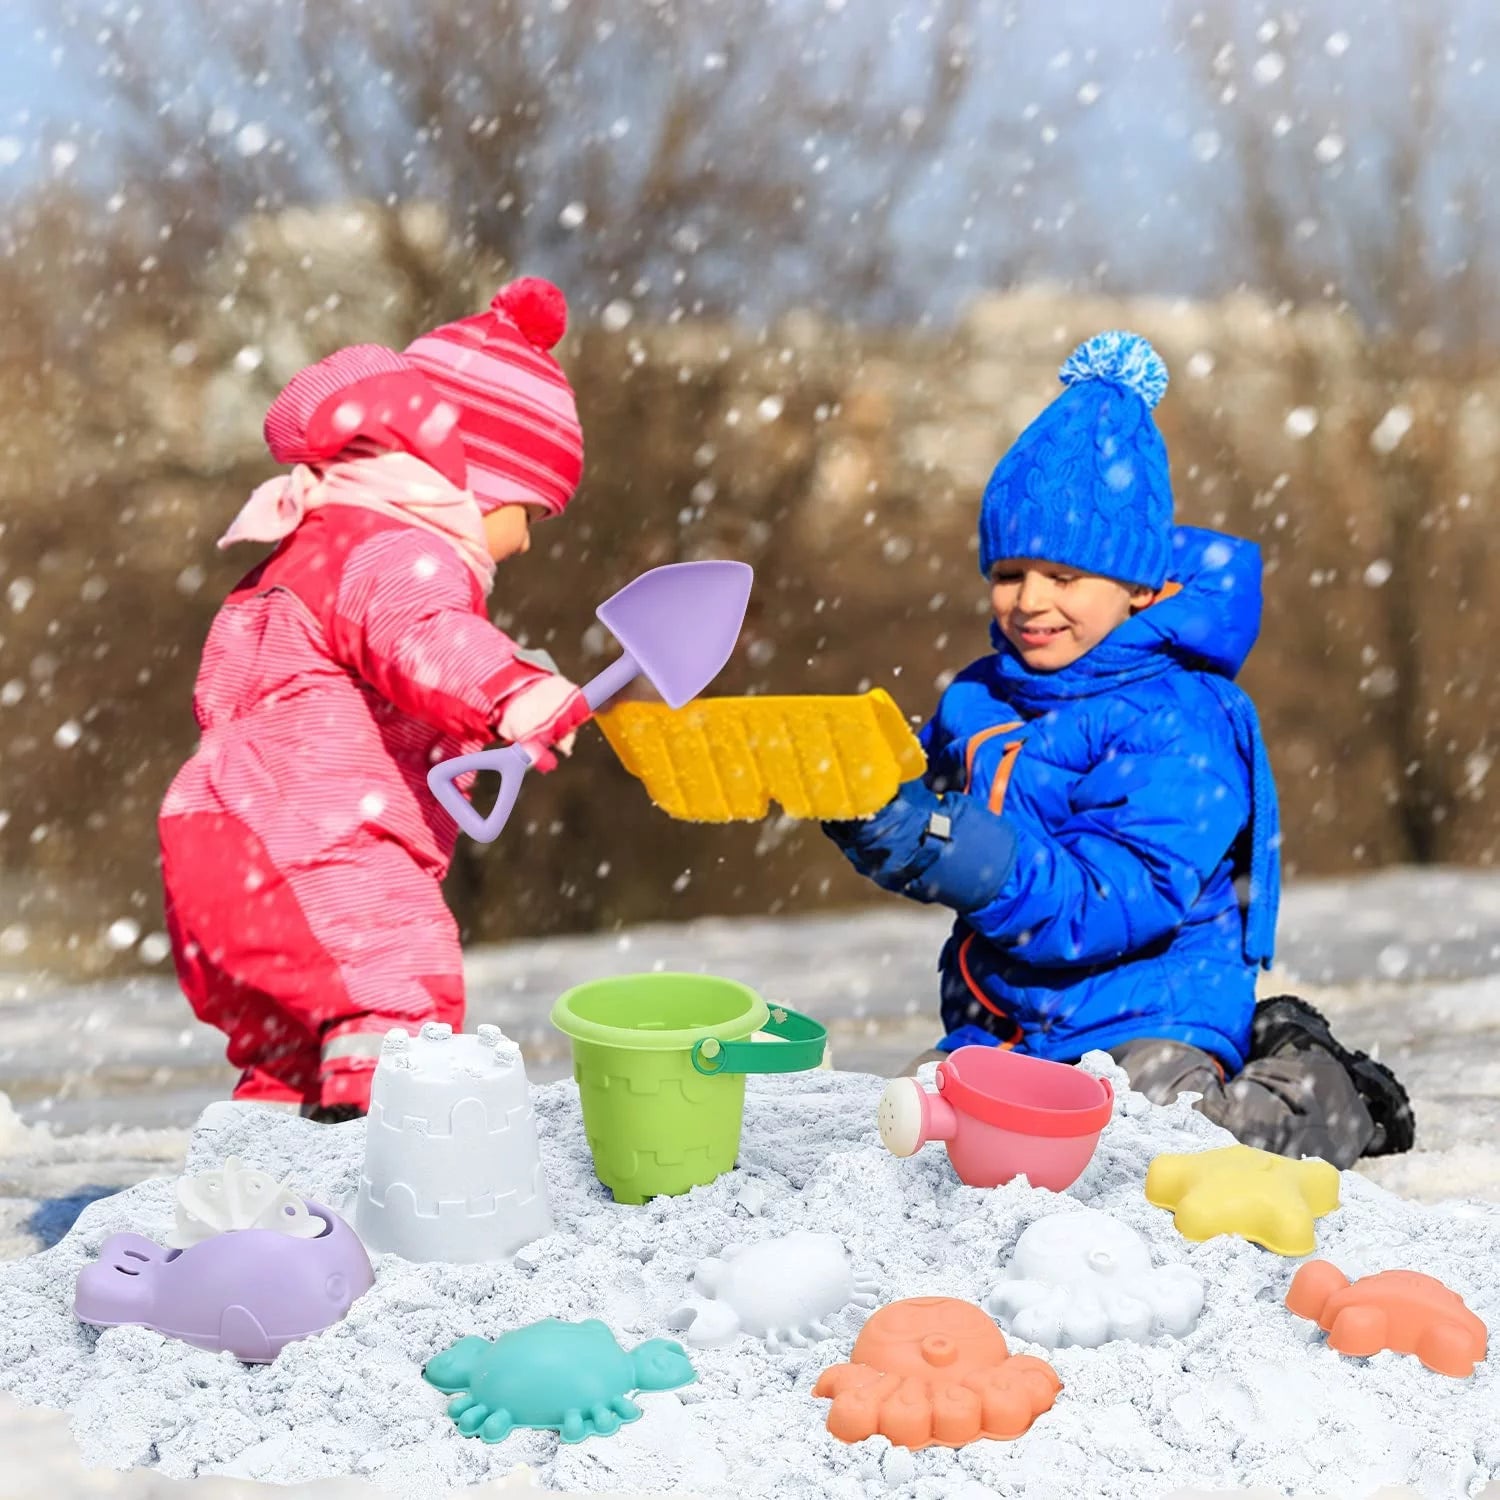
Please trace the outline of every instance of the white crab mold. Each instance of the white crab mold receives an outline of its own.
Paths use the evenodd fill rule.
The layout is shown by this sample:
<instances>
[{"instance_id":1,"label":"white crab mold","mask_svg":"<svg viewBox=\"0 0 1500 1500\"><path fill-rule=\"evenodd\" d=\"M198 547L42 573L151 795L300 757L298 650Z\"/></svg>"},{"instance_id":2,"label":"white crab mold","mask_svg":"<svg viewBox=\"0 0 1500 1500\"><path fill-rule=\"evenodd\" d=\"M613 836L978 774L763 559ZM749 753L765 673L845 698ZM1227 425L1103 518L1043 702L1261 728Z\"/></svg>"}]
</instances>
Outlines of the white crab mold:
<instances>
[{"instance_id":1,"label":"white crab mold","mask_svg":"<svg viewBox=\"0 0 1500 1500\"><path fill-rule=\"evenodd\" d=\"M271 1175L232 1156L219 1168L179 1179L176 1190L175 1224L166 1241L169 1248L184 1249L226 1231L259 1228L301 1238L314 1238L325 1229L323 1220L310 1214L302 1197L285 1183L278 1183Z\"/></svg>"},{"instance_id":2,"label":"white crab mold","mask_svg":"<svg viewBox=\"0 0 1500 1500\"><path fill-rule=\"evenodd\" d=\"M1048 1216L1032 1224L1021 1235L1004 1279L992 1291L985 1305L1009 1333L1052 1349L1074 1345L1091 1348L1116 1339L1144 1341L1160 1334L1179 1337L1193 1331L1204 1304L1204 1286L1200 1277L1181 1263L1153 1268L1147 1244L1133 1229L1102 1211L1087 1209Z\"/></svg>"},{"instance_id":3,"label":"white crab mold","mask_svg":"<svg viewBox=\"0 0 1500 1500\"><path fill-rule=\"evenodd\" d=\"M455 1035L446 1023L426 1023L415 1038L399 1027L387 1033L372 1084L364 1163L355 1204L355 1225L367 1248L419 1262L469 1263L507 1258L525 1244L551 1232L553 1225L540 1162L528 1084L520 1051L496 1026L480 1026L476 1034Z\"/></svg>"},{"instance_id":4,"label":"white crab mold","mask_svg":"<svg viewBox=\"0 0 1500 1500\"><path fill-rule=\"evenodd\" d=\"M867 1310L875 1305L878 1284L855 1274L842 1242L833 1234L799 1230L751 1245L732 1244L696 1266L691 1293L669 1317L669 1327L685 1331L686 1342L702 1348L727 1343L744 1334L763 1339L774 1352L786 1345L800 1348L834 1333L825 1320L854 1305Z\"/></svg>"}]
</instances>

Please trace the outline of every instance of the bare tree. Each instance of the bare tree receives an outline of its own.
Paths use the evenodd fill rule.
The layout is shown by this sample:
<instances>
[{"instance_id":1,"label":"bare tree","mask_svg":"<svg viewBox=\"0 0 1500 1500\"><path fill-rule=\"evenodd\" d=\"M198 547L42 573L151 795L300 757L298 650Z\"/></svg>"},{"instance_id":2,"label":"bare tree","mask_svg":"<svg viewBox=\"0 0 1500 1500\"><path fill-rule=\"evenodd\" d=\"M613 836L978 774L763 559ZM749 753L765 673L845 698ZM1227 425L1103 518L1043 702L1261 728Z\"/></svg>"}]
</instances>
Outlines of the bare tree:
<instances>
[{"instance_id":1,"label":"bare tree","mask_svg":"<svg viewBox=\"0 0 1500 1500\"><path fill-rule=\"evenodd\" d=\"M1442 858L1464 779L1465 746L1441 736L1441 697L1455 687L1453 664L1464 626L1430 608L1425 597L1440 566L1438 523L1452 501L1445 441L1402 440L1413 422L1412 403L1427 383L1454 389L1494 360L1500 271L1479 171L1482 143L1462 140L1471 123L1461 95L1468 78L1454 40L1460 11L1444 0L1395 6L1383 14L1395 29L1365 41L1388 61L1396 86L1367 78L1357 97L1327 74L1351 43L1347 34L1317 32L1295 13L1272 19L1227 0L1180 6L1179 28L1225 136L1234 180L1219 202L1223 238L1245 280L1288 308L1329 305L1350 311L1365 329L1364 366L1350 387L1370 391L1373 405L1355 416L1375 450L1380 535L1336 541L1348 554L1360 542L1386 581L1371 633L1352 643L1377 686L1364 715L1390 751L1389 792L1405 836L1405 857L1421 862ZM1304 350L1300 392L1310 410L1325 399ZM1336 491L1346 477L1325 467L1321 483Z\"/></svg>"},{"instance_id":2,"label":"bare tree","mask_svg":"<svg viewBox=\"0 0 1500 1500\"><path fill-rule=\"evenodd\" d=\"M977 0L938 0L924 24L903 36L895 78L883 27L851 29L825 8L752 0L573 1L544 8L524 0L313 0L289 6L258 0L206 7L183 0L157 19L116 20L91 35L98 7L72 6L72 43L110 83L110 130L88 165L121 189L109 233L150 247L158 284L190 282L232 224L249 213L302 202L361 199L383 208L391 256L401 257L399 204L421 198L444 206L472 260L508 266L540 264L594 309L615 297L679 315L772 309L803 294L814 304L867 307L891 289L892 219L944 143L969 82ZM452 306L452 286L424 288L429 317Z\"/></svg>"}]
</instances>

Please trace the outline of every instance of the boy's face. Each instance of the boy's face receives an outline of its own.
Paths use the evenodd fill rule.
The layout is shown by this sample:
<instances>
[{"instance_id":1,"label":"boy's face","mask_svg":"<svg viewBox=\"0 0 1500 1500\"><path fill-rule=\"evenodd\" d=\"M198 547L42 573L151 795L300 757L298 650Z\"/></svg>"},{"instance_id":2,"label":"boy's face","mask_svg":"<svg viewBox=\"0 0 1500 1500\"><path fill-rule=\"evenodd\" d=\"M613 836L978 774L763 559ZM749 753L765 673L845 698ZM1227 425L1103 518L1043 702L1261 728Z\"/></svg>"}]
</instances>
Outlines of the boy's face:
<instances>
[{"instance_id":1,"label":"boy's face","mask_svg":"<svg viewBox=\"0 0 1500 1500\"><path fill-rule=\"evenodd\" d=\"M1044 671L1057 670L1079 660L1127 618L1153 601L1155 590L1125 584L1110 578L1035 559L1002 559L991 567L991 605L999 628L1030 668Z\"/></svg>"}]
</instances>

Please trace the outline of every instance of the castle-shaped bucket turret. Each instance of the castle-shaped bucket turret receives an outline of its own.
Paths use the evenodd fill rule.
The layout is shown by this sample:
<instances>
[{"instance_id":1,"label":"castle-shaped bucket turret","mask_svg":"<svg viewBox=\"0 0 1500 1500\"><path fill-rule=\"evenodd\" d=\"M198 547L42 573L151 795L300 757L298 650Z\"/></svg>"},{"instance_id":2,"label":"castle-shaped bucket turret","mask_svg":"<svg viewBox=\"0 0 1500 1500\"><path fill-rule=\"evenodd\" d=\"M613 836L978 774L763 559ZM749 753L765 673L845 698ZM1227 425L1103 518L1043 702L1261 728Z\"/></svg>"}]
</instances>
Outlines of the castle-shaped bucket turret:
<instances>
[{"instance_id":1,"label":"castle-shaped bucket turret","mask_svg":"<svg viewBox=\"0 0 1500 1500\"><path fill-rule=\"evenodd\" d=\"M369 1250L394 1253L412 1261L465 1263L505 1258L553 1228L541 1166L528 1084L520 1051L496 1026L480 1026L476 1035L455 1034L447 1024L426 1023L415 1037L398 1028L387 1033L372 1085L364 1165L357 1194L355 1223Z\"/></svg>"}]
</instances>

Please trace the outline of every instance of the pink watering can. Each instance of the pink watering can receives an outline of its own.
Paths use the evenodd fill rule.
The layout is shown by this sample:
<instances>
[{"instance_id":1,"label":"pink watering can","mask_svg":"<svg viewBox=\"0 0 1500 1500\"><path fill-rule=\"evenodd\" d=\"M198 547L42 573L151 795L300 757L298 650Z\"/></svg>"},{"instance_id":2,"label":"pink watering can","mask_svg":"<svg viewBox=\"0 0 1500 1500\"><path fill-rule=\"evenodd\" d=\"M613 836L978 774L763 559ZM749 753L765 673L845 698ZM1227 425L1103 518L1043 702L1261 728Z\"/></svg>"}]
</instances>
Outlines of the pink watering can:
<instances>
[{"instance_id":1,"label":"pink watering can","mask_svg":"<svg viewBox=\"0 0 1500 1500\"><path fill-rule=\"evenodd\" d=\"M878 1105L878 1126L883 1143L896 1157L910 1156L930 1140L943 1140L958 1177L969 1186L994 1188L1024 1173L1031 1185L1061 1192L1073 1184L1088 1164L1113 1110L1113 1093L1108 1081L1067 1065L983 1045L958 1047L937 1067L937 1093L931 1093L910 1077L890 1082Z\"/></svg>"},{"instance_id":2,"label":"pink watering can","mask_svg":"<svg viewBox=\"0 0 1500 1500\"><path fill-rule=\"evenodd\" d=\"M664 565L642 574L599 606L595 614L625 650L621 656L581 688L587 703L595 711L639 676L645 676L668 705L678 709L703 691L725 666L737 642L750 596L754 570L738 561L709 560ZM504 826L519 795L522 779L533 762L523 747L512 745L445 760L428 771L428 787L462 830L479 842L493 842ZM470 770L499 770L502 784L489 816L482 816L456 787L456 779Z\"/></svg>"}]
</instances>

